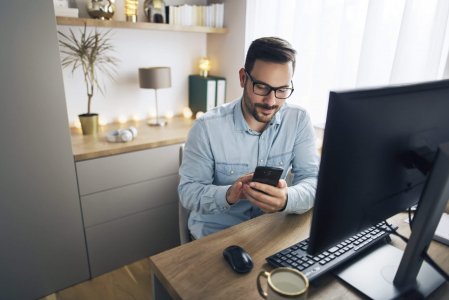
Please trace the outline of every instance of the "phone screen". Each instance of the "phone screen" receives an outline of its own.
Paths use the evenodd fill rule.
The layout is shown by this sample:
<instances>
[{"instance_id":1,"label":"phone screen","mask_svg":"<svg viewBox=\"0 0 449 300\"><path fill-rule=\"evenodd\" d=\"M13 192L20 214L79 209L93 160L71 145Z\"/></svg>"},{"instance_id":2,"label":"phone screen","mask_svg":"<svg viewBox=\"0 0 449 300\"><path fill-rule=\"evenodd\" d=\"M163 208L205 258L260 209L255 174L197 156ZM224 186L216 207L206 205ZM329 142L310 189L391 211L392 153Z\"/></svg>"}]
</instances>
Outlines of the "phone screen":
<instances>
[{"instance_id":1,"label":"phone screen","mask_svg":"<svg viewBox=\"0 0 449 300\"><path fill-rule=\"evenodd\" d=\"M283 172L283 169L278 167L261 166L257 166L255 170L252 181L258 182L271 185L273 186L277 186L279 180Z\"/></svg>"}]
</instances>

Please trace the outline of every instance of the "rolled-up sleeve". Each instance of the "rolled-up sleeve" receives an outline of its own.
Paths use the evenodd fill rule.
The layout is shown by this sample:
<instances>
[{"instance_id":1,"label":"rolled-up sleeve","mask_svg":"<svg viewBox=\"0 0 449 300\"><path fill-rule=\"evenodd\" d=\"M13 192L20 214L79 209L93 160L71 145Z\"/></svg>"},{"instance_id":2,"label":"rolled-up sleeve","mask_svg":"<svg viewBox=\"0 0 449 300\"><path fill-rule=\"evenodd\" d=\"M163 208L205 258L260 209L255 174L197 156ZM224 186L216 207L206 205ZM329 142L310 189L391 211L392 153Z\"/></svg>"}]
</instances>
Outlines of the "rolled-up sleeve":
<instances>
[{"instance_id":1,"label":"rolled-up sleeve","mask_svg":"<svg viewBox=\"0 0 449 300\"><path fill-rule=\"evenodd\" d=\"M288 200L286 208L284 210L285 213L303 213L313 207L315 198L319 165L319 157L317 152L315 132L308 114L304 112L299 121L298 128L294 148L294 157L292 165L293 180L291 186L288 187Z\"/></svg>"}]
</instances>

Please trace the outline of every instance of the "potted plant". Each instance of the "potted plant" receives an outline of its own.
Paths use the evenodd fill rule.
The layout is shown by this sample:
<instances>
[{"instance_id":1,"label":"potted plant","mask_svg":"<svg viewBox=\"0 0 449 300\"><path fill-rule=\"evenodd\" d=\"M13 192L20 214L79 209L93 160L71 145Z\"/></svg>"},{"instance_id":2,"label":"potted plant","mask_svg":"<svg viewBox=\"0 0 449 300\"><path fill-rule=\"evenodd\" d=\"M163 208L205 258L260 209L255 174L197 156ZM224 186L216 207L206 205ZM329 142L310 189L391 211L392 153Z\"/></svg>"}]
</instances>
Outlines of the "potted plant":
<instances>
[{"instance_id":1,"label":"potted plant","mask_svg":"<svg viewBox=\"0 0 449 300\"><path fill-rule=\"evenodd\" d=\"M102 73L112 79L116 73L115 68L118 62L117 58L113 57L111 54L114 50L109 38L110 34L110 30L103 33L98 32L97 29L87 32L85 23L84 30L80 30L80 35L78 38L71 29L69 34L58 31L62 57L61 63L63 68L71 68L72 74L79 68L82 70L87 93L87 113L81 114L79 116L83 134L96 134L98 126L98 113L91 113L91 104L94 93L97 89L104 95L104 89L100 83L98 76Z\"/></svg>"}]
</instances>

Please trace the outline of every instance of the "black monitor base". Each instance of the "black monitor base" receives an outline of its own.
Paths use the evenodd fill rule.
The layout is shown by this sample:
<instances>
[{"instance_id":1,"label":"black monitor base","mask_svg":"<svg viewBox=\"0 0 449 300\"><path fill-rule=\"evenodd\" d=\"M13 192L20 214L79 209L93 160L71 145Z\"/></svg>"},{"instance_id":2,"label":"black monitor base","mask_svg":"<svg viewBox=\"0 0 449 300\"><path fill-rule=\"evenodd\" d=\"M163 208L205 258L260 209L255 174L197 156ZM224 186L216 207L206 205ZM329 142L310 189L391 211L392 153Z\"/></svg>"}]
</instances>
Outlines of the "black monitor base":
<instances>
[{"instance_id":1,"label":"black monitor base","mask_svg":"<svg viewBox=\"0 0 449 300\"><path fill-rule=\"evenodd\" d=\"M339 270L335 273L338 277L368 297L374 299L393 299L410 292L409 288L406 290L400 289L393 285L393 281L404 251L387 244L362 257L343 269ZM412 289L424 297L427 298L431 293L445 282L444 278L427 263L424 261L417 277L417 283Z\"/></svg>"}]
</instances>

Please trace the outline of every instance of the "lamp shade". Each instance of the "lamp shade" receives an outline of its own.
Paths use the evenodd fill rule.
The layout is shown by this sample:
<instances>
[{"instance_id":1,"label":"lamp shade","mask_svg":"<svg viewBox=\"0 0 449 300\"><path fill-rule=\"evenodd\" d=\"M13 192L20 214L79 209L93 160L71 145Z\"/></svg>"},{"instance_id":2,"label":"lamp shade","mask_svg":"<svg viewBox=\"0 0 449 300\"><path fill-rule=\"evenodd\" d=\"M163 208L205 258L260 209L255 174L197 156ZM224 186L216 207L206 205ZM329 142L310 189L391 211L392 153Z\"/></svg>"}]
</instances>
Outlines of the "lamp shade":
<instances>
[{"instance_id":1,"label":"lamp shade","mask_svg":"<svg viewBox=\"0 0 449 300\"><path fill-rule=\"evenodd\" d=\"M139 68L139 78L140 88L151 89L156 89L167 88L171 87L171 69L168 67L152 67L148 68Z\"/></svg>"}]
</instances>

